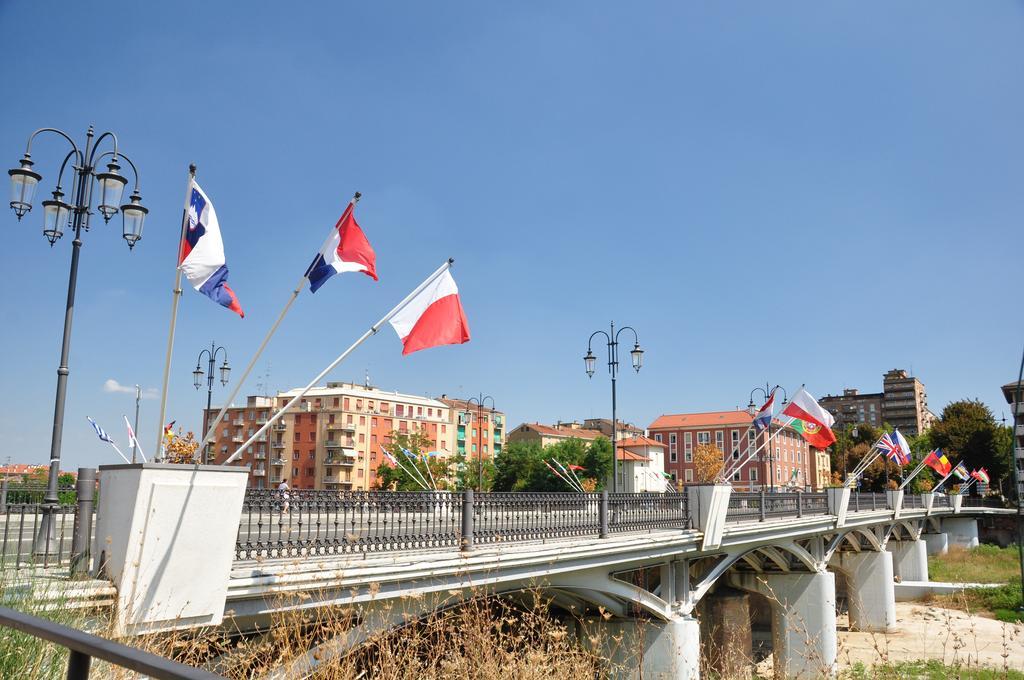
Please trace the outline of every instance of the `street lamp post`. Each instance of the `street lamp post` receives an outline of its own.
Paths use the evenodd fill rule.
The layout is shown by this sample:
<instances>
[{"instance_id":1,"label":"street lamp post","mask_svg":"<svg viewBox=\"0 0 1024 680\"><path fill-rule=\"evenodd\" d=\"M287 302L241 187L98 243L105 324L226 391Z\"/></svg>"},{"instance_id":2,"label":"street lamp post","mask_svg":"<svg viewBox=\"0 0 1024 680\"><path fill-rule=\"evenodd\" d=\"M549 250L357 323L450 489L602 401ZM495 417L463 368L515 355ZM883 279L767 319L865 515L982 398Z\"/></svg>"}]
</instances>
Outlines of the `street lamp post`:
<instances>
[{"instance_id":1,"label":"street lamp post","mask_svg":"<svg viewBox=\"0 0 1024 680\"><path fill-rule=\"evenodd\" d=\"M134 433L138 433L138 424L140 407L141 393L141 388L139 384L135 384L135 388L136 394L135 407L134 428L132 440L132 464L136 463L137 443L136 439L137 437Z\"/></svg>"},{"instance_id":2,"label":"street lamp post","mask_svg":"<svg viewBox=\"0 0 1024 680\"><path fill-rule=\"evenodd\" d=\"M467 407L475 402L476 406L476 422L478 433L477 452L478 466L478 491L482 492L483 479L482 452L482 410L486 404L487 400L490 400L490 416L492 424L496 409L493 397L489 396L485 396L481 394L477 397L472 397L466 401ZM491 439L493 453L493 436ZM471 417L473 412L469 412Z\"/></svg>"},{"instance_id":3,"label":"street lamp post","mask_svg":"<svg viewBox=\"0 0 1024 680\"><path fill-rule=\"evenodd\" d=\"M641 369L644 350L640 348L636 331L631 326L625 326L616 331L612 321L608 332L601 330L593 332L588 340L588 351L584 358L587 376L591 379L595 371L596 358L592 351L592 340L598 335L604 335L607 341L608 355L608 366L611 382L612 428L611 444L612 448L612 491L617 493L617 426L616 403L616 384L618 368L618 335L627 329L634 334L634 347L630 352L633 368L637 373Z\"/></svg>"},{"instance_id":4,"label":"street lamp post","mask_svg":"<svg viewBox=\"0 0 1024 680\"><path fill-rule=\"evenodd\" d=\"M783 394L783 399L782 406L785 407L788 403L788 396L785 389L780 385L776 385L775 388L770 388L767 382L764 387L755 387L750 393L750 397L747 409L749 414L753 417L757 412L757 408L755 403L753 397L756 392L762 392L764 399L766 402L774 390L782 390ZM770 480L770 491L775 492L774 455L766 439L765 447L768 458L768 477ZM770 437L771 433L771 422L766 430L766 437ZM764 466L765 452L762 452L761 457L762 466Z\"/></svg>"},{"instance_id":5,"label":"street lamp post","mask_svg":"<svg viewBox=\"0 0 1024 680\"><path fill-rule=\"evenodd\" d=\"M20 167L9 170L11 185L10 205L19 220L31 210L35 193L42 175L33 170L31 151L33 141L41 133L52 133L63 137L71 147L61 164L52 198L43 201L43 234L52 246L63 236L64 229L70 227L74 232L60 361L57 382L50 452L50 467L46 494L41 505L41 518L33 549L36 554L45 554L49 552L54 530L54 517L59 505L57 487L60 465L71 334L82 233L89 231L89 219L92 214L94 190L98 192L98 210L106 223L120 211L123 219L123 237L131 250L141 238L144 221L148 211L141 203L137 170L132 162L119 151L117 137L113 132L105 132L95 139L94 128L89 126L84 147L80 148L68 134L56 128L41 128L30 135ZM129 162L135 179L134 189L127 204L119 205L128 179L119 173L121 160ZM70 161L72 175L70 195L72 203L65 202L61 181ZM109 139L112 150L98 153L102 143ZM105 171L97 171L97 166L109 157Z\"/></svg>"},{"instance_id":6,"label":"street lamp post","mask_svg":"<svg viewBox=\"0 0 1024 680\"><path fill-rule=\"evenodd\" d=\"M205 353L208 359L207 382L207 404L204 412L202 428L206 430L206 419L211 409L215 364L218 353L223 353L223 362L220 368L220 381L222 386L226 386L231 369L228 364L226 349L211 342L211 348L201 350L197 357L197 365L193 372L194 385L197 390L201 387L204 372L201 367L201 362ZM203 464L209 464L209 442L203 452Z\"/></svg>"}]
</instances>

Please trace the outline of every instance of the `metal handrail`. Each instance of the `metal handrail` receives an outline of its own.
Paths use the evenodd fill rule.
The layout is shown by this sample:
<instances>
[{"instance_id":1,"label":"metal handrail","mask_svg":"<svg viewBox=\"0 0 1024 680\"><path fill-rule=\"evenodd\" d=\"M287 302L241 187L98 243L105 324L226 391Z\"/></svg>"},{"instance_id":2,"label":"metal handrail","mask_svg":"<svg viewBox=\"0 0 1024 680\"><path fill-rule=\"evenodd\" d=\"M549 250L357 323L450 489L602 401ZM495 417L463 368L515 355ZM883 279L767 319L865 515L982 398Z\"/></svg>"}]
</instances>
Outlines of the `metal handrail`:
<instances>
[{"instance_id":1,"label":"metal handrail","mask_svg":"<svg viewBox=\"0 0 1024 680\"><path fill-rule=\"evenodd\" d=\"M116 642L93 635L80 630L4 607L0 607L0 625L17 630L37 638L57 644L68 649L70 653L67 675L68 680L86 680L89 676L92 658L98 658L114 665L141 673L158 680L215 680L224 678L208 671L189 666Z\"/></svg>"}]
</instances>

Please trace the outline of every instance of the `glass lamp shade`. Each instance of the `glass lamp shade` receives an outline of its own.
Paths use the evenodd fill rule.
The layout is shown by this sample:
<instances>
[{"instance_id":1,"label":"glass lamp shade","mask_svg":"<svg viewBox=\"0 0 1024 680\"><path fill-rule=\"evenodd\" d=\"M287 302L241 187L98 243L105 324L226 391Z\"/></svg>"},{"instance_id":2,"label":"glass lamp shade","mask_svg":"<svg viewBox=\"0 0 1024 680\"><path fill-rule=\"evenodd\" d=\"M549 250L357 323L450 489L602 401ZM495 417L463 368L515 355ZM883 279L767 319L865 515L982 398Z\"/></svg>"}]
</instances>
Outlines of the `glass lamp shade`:
<instances>
[{"instance_id":1,"label":"glass lamp shade","mask_svg":"<svg viewBox=\"0 0 1024 680\"><path fill-rule=\"evenodd\" d=\"M141 239L145 217L148 213L148 209L141 205L141 200L137 190L132 193L129 204L121 205L121 209L123 220L123 237L128 244L130 249Z\"/></svg>"},{"instance_id":2,"label":"glass lamp shade","mask_svg":"<svg viewBox=\"0 0 1024 680\"><path fill-rule=\"evenodd\" d=\"M68 221L71 209L71 206L62 201L63 194L59 189L54 191L52 200L47 200L42 202L44 213L43 212L44 219L43 234L52 246L63 236L63 227Z\"/></svg>"},{"instance_id":3,"label":"glass lamp shade","mask_svg":"<svg viewBox=\"0 0 1024 680\"><path fill-rule=\"evenodd\" d=\"M8 173L11 179L11 195L10 206L15 212L19 221L31 208L35 193L42 176L31 169L33 162L26 157L20 161L21 167L9 170Z\"/></svg>"},{"instance_id":4,"label":"glass lamp shade","mask_svg":"<svg viewBox=\"0 0 1024 680\"><path fill-rule=\"evenodd\" d=\"M225 358L224 364L220 368L220 379L222 386L226 386L228 382L230 371L231 370Z\"/></svg>"},{"instance_id":5,"label":"glass lamp shade","mask_svg":"<svg viewBox=\"0 0 1024 680\"><path fill-rule=\"evenodd\" d=\"M587 354L584 358L586 368L586 372L588 377L592 377L595 372L595 368L596 358L589 349Z\"/></svg>"},{"instance_id":6,"label":"glass lamp shade","mask_svg":"<svg viewBox=\"0 0 1024 680\"><path fill-rule=\"evenodd\" d=\"M757 412L756 405L752 399L748 405L747 410L749 414L753 417Z\"/></svg>"},{"instance_id":7,"label":"glass lamp shade","mask_svg":"<svg viewBox=\"0 0 1024 680\"><path fill-rule=\"evenodd\" d=\"M642 366L643 355L644 351L639 347L638 343L634 345L634 349L630 352L632 359L633 368L638 372Z\"/></svg>"},{"instance_id":8,"label":"glass lamp shade","mask_svg":"<svg viewBox=\"0 0 1024 680\"><path fill-rule=\"evenodd\" d=\"M100 202L98 208L106 222L117 213L127 179L118 173L120 166L112 160L108 165L108 171L95 175L100 189Z\"/></svg>"},{"instance_id":9,"label":"glass lamp shade","mask_svg":"<svg viewBox=\"0 0 1024 680\"><path fill-rule=\"evenodd\" d=\"M197 365L196 369L193 371L194 383L195 388L198 390L201 386L204 373L201 368Z\"/></svg>"}]
</instances>

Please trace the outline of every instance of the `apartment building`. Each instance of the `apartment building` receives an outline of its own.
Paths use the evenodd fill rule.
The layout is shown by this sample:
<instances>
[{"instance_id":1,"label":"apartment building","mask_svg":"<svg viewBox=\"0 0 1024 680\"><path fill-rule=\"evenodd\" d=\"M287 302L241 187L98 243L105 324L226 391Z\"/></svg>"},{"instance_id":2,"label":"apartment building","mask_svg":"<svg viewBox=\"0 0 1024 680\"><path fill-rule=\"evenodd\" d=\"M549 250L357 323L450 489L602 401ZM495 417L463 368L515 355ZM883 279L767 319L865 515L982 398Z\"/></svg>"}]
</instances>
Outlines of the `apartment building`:
<instances>
[{"instance_id":1,"label":"apartment building","mask_svg":"<svg viewBox=\"0 0 1024 680\"><path fill-rule=\"evenodd\" d=\"M1001 387L1004 397L1011 408L1011 422L1015 428L1012 433L1014 442L1014 463L1016 467L1017 495L1018 507L1024 507L1024 401L1016 402L1018 387L1016 380ZM1000 480L991 480L997 486Z\"/></svg>"},{"instance_id":2,"label":"apartment building","mask_svg":"<svg viewBox=\"0 0 1024 680\"><path fill-rule=\"evenodd\" d=\"M752 417L745 409L699 413L670 414L659 416L648 428L649 436L655 441L668 446L664 467L674 482L691 483L697 481L693 452L699 444L712 444L721 451L726 467L746 458L748 452L764 445L768 434L764 432L757 434L752 427ZM776 419L771 426L772 439L753 460L745 462L730 476L735 489L758 489L763 486L786 487L808 489L817 488L814 470L819 466L818 459L801 435L789 427L783 427Z\"/></svg>"},{"instance_id":3,"label":"apartment building","mask_svg":"<svg viewBox=\"0 0 1024 680\"><path fill-rule=\"evenodd\" d=\"M427 437L429 447L444 456L454 453L455 433L448 404L435 399L383 390L372 386L330 381L326 387L313 388L266 433L242 454L241 462L251 466L250 486L256 488L274 487L286 480L291 488L361 490L373 488L377 480L377 470L383 460L380 446L388 443L393 432L406 433L420 432ZM222 461L301 390L295 389L269 397L248 397L246 408L230 408L228 421L219 430L215 450L217 463Z\"/></svg>"},{"instance_id":4,"label":"apartment building","mask_svg":"<svg viewBox=\"0 0 1024 680\"><path fill-rule=\"evenodd\" d=\"M819 400L820 404L832 413L836 420L835 429L841 429L846 426L864 423L879 427L886 423L901 430L905 434L916 435L930 428L936 418L928 407L926 390L922 382L902 369L893 369L883 374L883 391L876 393L863 393L851 388L844 389L842 395L827 395Z\"/></svg>"},{"instance_id":5,"label":"apartment building","mask_svg":"<svg viewBox=\"0 0 1024 680\"><path fill-rule=\"evenodd\" d=\"M455 453L463 455L469 460L486 459L499 455L505 442L506 417L503 412L481 407L475 402L460 399L450 398L443 394L438 400L449 407L450 425L455 430Z\"/></svg>"}]
</instances>

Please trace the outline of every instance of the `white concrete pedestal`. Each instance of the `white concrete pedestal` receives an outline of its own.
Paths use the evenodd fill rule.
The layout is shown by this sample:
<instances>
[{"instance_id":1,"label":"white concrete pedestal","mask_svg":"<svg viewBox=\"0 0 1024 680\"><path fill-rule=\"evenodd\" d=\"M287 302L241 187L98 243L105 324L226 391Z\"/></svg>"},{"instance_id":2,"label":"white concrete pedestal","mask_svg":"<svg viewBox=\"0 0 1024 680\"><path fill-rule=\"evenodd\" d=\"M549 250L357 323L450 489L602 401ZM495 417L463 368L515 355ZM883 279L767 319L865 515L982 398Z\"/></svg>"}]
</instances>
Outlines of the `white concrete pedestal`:
<instances>
[{"instance_id":1,"label":"white concrete pedestal","mask_svg":"<svg viewBox=\"0 0 1024 680\"><path fill-rule=\"evenodd\" d=\"M894 514L894 518L899 518L901 514L904 495L904 490L900 489L898 490L886 490L886 495L889 507L890 507Z\"/></svg>"},{"instance_id":2,"label":"white concrete pedestal","mask_svg":"<svg viewBox=\"0 0 1024 680\"><path fill-rule=\"evenodd\" d=\"M826 493L829 513L837 517L837 527L841 527L845 526L847 513L852 490L848 487L831 487L826 489Z\"/></svg>"},{"instance_id":3,"label":"white concrete pedestal","mask_svg":"<svg viewBox=\"0 0 1024 680\"><path fill-rule=\"evenodd\" d=\"M948 517L942 520L942 527L948 538L949 546L966 549L977 547L979 544L979 537L977 519L966 517Z\"/></svg>"},{"instance_id":4,"label":"white concrete pedestal","mask_svg":"<svg viewBox=\"0 0 1024 680\"><path fill-rule=\"evenodd\" d=\"M732 488L728 485L687 485L689 511L693 520L694 527L703 533L702 549L716 549L721 545Z\"/></svg>"},{"instance_id":5,"label":"white concrete pedestal","mask_svg":"<svg viewBox=\"0 0 1024 680\"><path fill-rule=\"evenodd\" d=\"M894 575L902 581L928 581L927 546L925 540L901 541L890 540L887 545L887 549L893 556Z\"/></svg>"},{"instance_id":6,"label":"white concrete pedestal","mask_svg":"<svg viewBox=\"0 0 1024 680\"><path fill-rule=\"evenodd\" d=\"M109 579L118 590L116 632L130 634L167 630L180 625L217 625L222 621L228 583L249 469L240 467L184 465L147 463L99 466L100 496L93 552L97 577Z\"/></svg>"},{"instance_id":7,"label":"white concrete pedestal","mask_svg":"<svg viewBox=\"0 0 1024 680\"><path fill-rule=\"evenodd\" d=\"M847 594L850 625L852 629L867 632L892 632L896 627L895 595L893 565L893 554L886 551L878 552L865 551L858 553L846 552L840 553L833 563L845 574L847 581Z\"/></svg>"}]
</instances>

